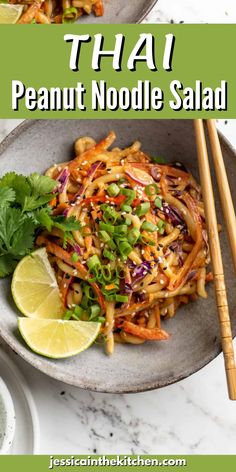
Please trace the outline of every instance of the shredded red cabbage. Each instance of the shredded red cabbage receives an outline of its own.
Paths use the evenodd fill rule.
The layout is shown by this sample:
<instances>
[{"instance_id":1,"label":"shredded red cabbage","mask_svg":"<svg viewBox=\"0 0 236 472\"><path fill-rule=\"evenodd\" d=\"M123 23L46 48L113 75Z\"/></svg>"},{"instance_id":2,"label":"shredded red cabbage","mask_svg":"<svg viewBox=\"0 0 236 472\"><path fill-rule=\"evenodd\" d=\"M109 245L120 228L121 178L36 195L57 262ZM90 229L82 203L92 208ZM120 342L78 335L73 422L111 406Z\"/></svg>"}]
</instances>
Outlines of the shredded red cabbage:
<instances>
[{"instance_id":1,"label":"shredded red cabbage","mask_svg":"<svg viewBox=\"0 0 236 472\"><path fill-rule=\"evenodd\" d=\"M68 181L68 180L70 173L67 167L65 167L59 175L56 180L58 181L58 185L57 186L55 190L54 188L54 193L57 192L62 193Z\"/></svg>"},{"instance_id":2,"label":"shredded red cabbage","mask_svg":"<svg viewBox=\"0 0 236 472\"><path fill-rule=\"evenodd\" d=\"M145 261L140 264L135 266L131 274L132 278L132 287L149 273L151 272L151 264L149 261Z\"/></svg>"},{"instance_id":3,"label":"shredded red cabbage","mask_svg":"<svg viewBox=\"0 0 236 472\"><path fill-rule=\"evenodd\" d=\"M67 216L69 212L70 208L69 207L65 209L62 214L63 214L64 217L68 217Z\"/></svg>"},{"instance_id":4,"label":"shredded red cabbage","mask_svg":"<svg viewBox=\"0 0 236 472\"><path fill-rule=\"evenodd\" d=\"M127 294L131 294L133 290L132 289L132 285L129 283L125 283L124 288L124 293Z\"/></svg>"},{"instance_id":5,"label":"shredded red cabbage","mask_svg":"<svg viewBox=\"0 0 236 472\"><path fill-rule=\"evenodd\" d=\"M169 245L169 249L173 252L177 254L179 259L178 261L179 263L179 267L182 267L184 263L182 247L180 242L176 241L174 241Z\"/></svg>"},{"instance_id":6,"label":"shredded red cabbage","mask_svg":"<svg viewBox=\"0 0 236 472\"><path fill-rule=\"evenodd\" d=\"M159 182L161 177L161 174L158 168L154 166L152 166L151 169L151 174L155 181Z\"/></svg>"},{"instance_id":7,"label":"shredded red cabbage","mask_svg":"<svg viewBox=\"0 0 236 472\"><path fill-rule=\"evenodd\" d=\"M93 164L88 171L87 175L87 179L89 179L89 182L93 180L94 175L95 176L97 169L101 166L102 162L97 162ZM84 194L87 187L87 184L80 186L79 190L75 196L74 200L78 199L76 198L81 198Z\"/></svg>"},{"instance_id":8,"label":"shredded red cabbage","mask_svg":"<svg viewBox=\"0 0 236 472\"><path fill-rule=\"evenodd\" d=\"M165 202L163 202L163 212L165 215L168 221L174 226L180 226L184 228L186 225L181 213L179 209Z\"/></svg>"},{"instance_id":9,"label":"shredded red cabbage","mask_svg":"<svg viewBox=\"0 0 236 472\"><path fill-rule=\"evenodd\" d=\"M76 244L73 246L76 253L80 256L81 256L82 252L81 254L81 249L79 245Z\"/></svg>"}]
</instances>

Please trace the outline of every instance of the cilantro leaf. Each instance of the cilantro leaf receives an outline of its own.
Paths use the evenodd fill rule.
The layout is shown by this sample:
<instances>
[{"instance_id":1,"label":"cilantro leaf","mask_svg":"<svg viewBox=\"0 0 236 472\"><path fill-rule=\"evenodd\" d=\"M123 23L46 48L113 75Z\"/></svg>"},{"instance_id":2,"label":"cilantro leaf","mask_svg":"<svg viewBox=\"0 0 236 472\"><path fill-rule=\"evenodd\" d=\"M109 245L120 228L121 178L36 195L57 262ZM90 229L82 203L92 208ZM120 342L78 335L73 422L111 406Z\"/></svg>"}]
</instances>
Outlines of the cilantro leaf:
<instances>
[{"instance_id":1,"label":"cilantro leaf","mask_svg":"<svg viewBox=\"0 0 236 472\"><path fill-rule=\"evenodd\" d=\"M68 240L74 242L72 232L80 229L81 225L73 216L68 218L62 216L52 216L52 210L48 204L51 199L55 196L54 190L57 184L54 180L49 177L33 173L27 177L10 172L0 178L0 277L5 277L13 271L18 261L32 250L34 245L36 230L46 228L50 233L53 227L57 228L63 232L63 243L66 246Z\"/></svg>"},{"instance_id":2,"label":"cilantro leaf","mask_svg":"<svg viewBox=\"0 0 236 472\"><path fill-rule=\"evenodd\" d=\"M73 216L66 218L64 216L60 215L61 216L52 217L53 225L55 227L62 230L63 232L72 231L76 231L80 229L81 227L81 223L77 220L76 220L74 216Z\"/></svg>"},{"instance_id":3,"label":"cilantro leaf","mask_svg":"<svg viewBox=\"0 0 236 472\"><path fill-rule=\"evenodd\" d=\"M25 197L30 195L30 187L27 181L27 178L22 175L19 175L13 172L12 172L5 174L0 180L0 187L6 187L12 189L15 193L15 199L18 204L23 207L24 203Z\"/></svg>"},{"instance_id":4,"label":"cilantro leaf","mask_svg":"<svg viewBox=\"0 0 236 472\"><path fill-rule=\"evenodd\" d=\"M53 224L53 220L49 213L49 212L48 208L43 208L38 210L33 213L36 224L42 227L47 229L48 232L51 232Z\"/></svg>"},{"instance_id":5,"label":"cilantro leaf","mask_svg":"<svg viewBox=\"0 0 236 472\"><path fill-rule=\"evenodd\" d=\"M48 194L50 195L44 195L37 197L33 195L34 196L25 196L24 201L22 205L22 211L24 212L28 212L33 211L39 208L44 206L45 204L49 203L52 198L53 198L53 194Z\"/></svg>"},{"instance_id":6,"label":"cilantro leaf","mask_svg":"<svg viewBox=\"0 0 236 472\"><path fill-rule=\"evenodd\" d=\"M14 270L18 262L18 261L13 259L11 255L6 254L1 256L0 257L0 278L3 278L11 274Z\"/></svg>"},{"instance_id":7,"label":"cilantro leaf","mask_svg":"<svg viewBox=\"0 0 236 472\"><path fill-rule=\"evenodd\" d=\"M15 193L15 200L17 204L21 206L23 212L28 212L44 206L46 204L51 200L53 196L52 191L56 186L56 181L47 176L42 176L38 173L34 173L26 177L22 175L19 175L13 172L11 172L4 175L0 180L0 188L5 188L12 189Z\"/></svg>"},{"instance_id":8,"label":"cilantro leaf","mask_svg":"<svg viewBox=\"0 0 236 472\"><path fill-rule=\"evenodd\" d=\"M24 201L22 205L22 211L27 212L32 211L44 206L46 204L55 196L51 193L57 184L54 180L47 176L43 176L37 173L33 173L27 177L27 182L30 189L30 193L25 195Z\"/></svg>"},{"instance_id":9,"label":"cilantro leaf","mask_svg":"<svg viewBox=\"0 0 236 472\"><path fill-rule=\"evenodd\" d=\"M5 207L10 206L11 203L15 201L15 197L16 195L13 189L6 187L0 187L0 207Z\"/></svg>"},{"instance_id":10,"label":"cilantro leaf","mask_svg":"<svg viewBox=\"0 0 236 472\"><path fill-rule=\"evenodd\" d=\"M22 256L26 255L33 246L35 224L30 217L25 217L22 213L20 209L12 208L0 208L0 256L7 255L15 256L13 257L19 260Z\"/></svg>"},{"instance_id":11,"label":"cilantro leaf","mask_svg":"<svg viewBox=\"0 0 236 472\"><path fill-rule=\"evenodd\" d=\"M31 193L34 197L38 197L42 196L46 194L50 194L55 188L57 184L57 182L49 177L48 176L44 176L37 173L32 173L27 179L31 189Z\"/></svg>"},{"instance_id":12,"label":"cilantro leaf","mask_svg":"<svg viewBox=\"0 0 236 472\"><path fill-rule=\"evenodd\" d=\"M50 215L51 208L43 208L39 209L33 213L28 213L34 220L37 225L46 228L50 233L53 227L60 229L63 232L69 232L79 230L81 227L81 223L74 218L76 217L72 216L67 218L63 215L55 216Z\"/></svg>"},{"instance_id":13,"label":"cilantro leaf","mask_svg":"<svg viewBox=\"0 0 236 472\"><path fill-rule=\"evenodd\" d=\"M34 222L30 219L26 218L21 224L18 228L17 232L14 233L12 238L11 247L11 254L12 254L19 258L19 256L21 257L29 253L29 251L33 248L34 242L35 226Z\"/></svg>"}]
</instances>

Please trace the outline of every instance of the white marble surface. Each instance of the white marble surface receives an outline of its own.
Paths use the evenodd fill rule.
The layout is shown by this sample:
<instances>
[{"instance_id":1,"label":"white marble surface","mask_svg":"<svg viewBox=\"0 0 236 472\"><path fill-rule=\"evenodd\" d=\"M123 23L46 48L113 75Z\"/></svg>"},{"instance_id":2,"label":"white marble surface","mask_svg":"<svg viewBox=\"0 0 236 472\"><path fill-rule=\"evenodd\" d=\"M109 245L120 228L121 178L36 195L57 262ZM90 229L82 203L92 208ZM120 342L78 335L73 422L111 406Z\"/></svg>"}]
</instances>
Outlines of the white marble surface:
<instances>
[{"instance_id":1,"label":"white marble surface","mask_svg":"<svg viewBox=\"0 0 236 472\"><path fill-rule=\"evenodd\" d=\"M222 355L204 369L185 380L163 389L140 394L128 395L95 394L65 385L44 375L25 363L21 358L12 352L13 358L27 379L35 400L39 415L41 434L40 454L80 454L93 453L127 454L131 453L162 454L235 454L236 418L236 404L227 400L227 395ZM236 120L218 122L219 126L236 148ZM0 120L0 141L13 128L18 124L21 120Z\"/></svg>"},{"instance_id":2,"label":"white marble surface","mask_svg":"<svg viewBox=\"0 0 236 472\"><path fill-rule=\"evenodd\" d=\"M194 23L236 23L236 4L235 0L163 0L159 0L154 8L145 21L156 23L154 22Z\"/></svg>"}]
</instances>

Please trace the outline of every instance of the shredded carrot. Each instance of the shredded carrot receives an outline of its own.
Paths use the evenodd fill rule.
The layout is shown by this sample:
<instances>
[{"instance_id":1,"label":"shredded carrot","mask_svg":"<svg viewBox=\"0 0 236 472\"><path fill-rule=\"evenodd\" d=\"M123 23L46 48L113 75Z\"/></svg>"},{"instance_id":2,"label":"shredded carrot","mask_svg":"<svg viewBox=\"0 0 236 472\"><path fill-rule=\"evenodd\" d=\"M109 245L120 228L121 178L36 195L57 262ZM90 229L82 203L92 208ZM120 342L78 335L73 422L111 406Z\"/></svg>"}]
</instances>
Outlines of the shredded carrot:
<instances>
[{"instance_id":1,"label":"shredded carrot","mask_svg":"<svg viewBox=\"0 0 236 472\"><path fill-rule=\"evenodd\" d=\"M135 325L135 324L128 321L124 321L123 326L123 330L128 333L138 337L142 339L149 340L165 340L169 339L169 334L165 331L159 328L155 328L151 329L142 327L143 326Z\"/></svg>"},{"instance_id":2,"label":"shredded carrot","mask_svg":"<svg viewBox=\"0 0 236 472\"><path fill-rule=\"evenodd\" d=\"M106 285L105 288L107 290L112 290L116 288L116 285L114 284L109 284L111 285Z\"/></svg>"},{"instance_id":3,"label":"shredded carrot","mask_svg":"<svg viewBox=\"0 0 236 472\"><path fill-rule=\"evenodd\" d=\"M66 309L66 301L69 288L72 283L73 283L74 277L70 276L67 275L69 274L64 273L62 280L59 286L59 288L61 296L62 302Z\"/></svg>"}]
</instances>

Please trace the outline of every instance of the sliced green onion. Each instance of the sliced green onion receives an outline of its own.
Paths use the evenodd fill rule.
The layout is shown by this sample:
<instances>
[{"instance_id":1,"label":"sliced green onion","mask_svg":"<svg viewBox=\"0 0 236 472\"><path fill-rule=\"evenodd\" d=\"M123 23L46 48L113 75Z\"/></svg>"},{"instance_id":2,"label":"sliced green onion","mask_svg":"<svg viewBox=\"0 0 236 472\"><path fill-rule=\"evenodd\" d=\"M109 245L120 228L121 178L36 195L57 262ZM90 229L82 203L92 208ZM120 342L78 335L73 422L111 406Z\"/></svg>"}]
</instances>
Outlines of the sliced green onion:
<instances>
[{"instance_id":1,"label":"sliced green onion","mask_svg":"<svg viewBox=\"0 0 236 472\"><path fill-rule=\"evenodd\" d=\"M128 215L125 219L125 223L128 227L129 226L132 224L132 221L130 217Z\"/></svg>"},{"instance_id":2,"label":"sliced green onion","mask_svg":"<svg viewBox=\"0 0 236 472\"><path fill-rule=\"evenodd\" d=\"M111 282L112 278L112 276L111 269L109 265L105 266L103 265L101 269L102 275L103 278L106 283L109 282Z\"/></svg>"},{"instance_id":3,"label":"sliced green onion","mask_svg":"<svg viewBox=\"0 0 236 472\"><path fill-rule=\"evenodd\" d=\"M72 263L73 262L77 262L79 260L79 256L75 251L71 256Z\"/></svg>"},{"instance_id":4,"label":"sliced green onion","mask_svg":"<svg viewBox=\"0 0 236 472\"><path fill-rule=\"evenodd\" d=\"M112 183L112 184L108 186L106 190L109 196L114 197L116 197L120 192L120 188L114 183Z\"/></svg>"},{"instance_id":5,"label":"sliced green onion","mask_svg":"<svg viewBox=\"0 0 236 472\"><path fill-rule=\"evenodd\" d=\"M93 271L96 267L100 267L101 265L100 259L99 259L97 255L95 255L91 256L91 257L87 259L87 265L90 271Z\"/></svg>"},{"instance_id":6,"label":"sliced green onion","mask_svg":"<svg viewBox=\"0 0 236 472\"><path fill-rule=\"evenodd\" d=\"M108 243L109 248L113 250L117 249L117 247L114 241L112 240L114 239L110 239Z\"/></svg>"},{"instance_id":7,"label":"sliced green onion","mask_svg":"<svg viewBox=\"0 0 236 472\"><path fill-rule=\"evenodd\" d=\"M114 231L115 227L112 225L108 223L103 223L105 222L100 221L99 225L100 229L105 231L109 233L114 233Z\"/></svg>"},{"instance_id":8,"label":"sliced green onion","mask_svg":"<svg viewBox=\"0 0 236 472\"><path fill-rule=\"evenodd\" d=\"M121 194L125 196L126 198L125 202L127 205L131 205L133 201L136 197L136 193L135 191L130 189L122 188L121 190Z\"/></svg>"},{"instance_id":9,"label":"sliced green onion","mask_svg":"<svg viewBox=\"0 0 236 472\"><path fill-rule=\"evenodd\" d=\"M95 318L99 315L101 310L100 311L100 306L96 304L94 306L93 304L90 308L90 314L89 319L91 320Z\"/></svg>"},{"instance_id":10,"label":"sliced green onion","mask_svg":"<svg viewBox=\"0 0 236 472\"><path fill-rule=\"evenodd\" d=\"M155 195L159 193L159 188L154 182L153 184L147 185L145 188L145 192L147 196L151 196Z\"/></svg>"},{"instance_id":11,"label":"sliced green onion","mask_svg":"<svg viewBox=\"0 0 236 472\"><path fill-rule=\"evenodd\" d=\"M62 23L74 23L76 20L78 16L78 12L76 8L75 7L72 7L64 9L62 17Z\"/></svg>"},{"instance_id":12,"label":"sliced green onion","mask_svg":"<svg viewBox=\"0 0 236 472\"><path fill-rule=\"evenodd\" d=\"M160 156L152 156L151 158L152 162L160 164L162 164L166 163L166 159L164 157Z\"/></svg>"},{"instance_id":13,"label":"sliced green onion","mask_svg":"<svg viewBox=\"0 0 236 472\"><path fill-rule=\"evenodd\" d=\"M149 211L150 207L150 203L149 202L146 202L139 204L136 210L136 214L139 216L143 216Z\"/></svg>"},{"instance_id":14,"label":"sliced green onion","mask_svg":"<svg viewBox=\"0 0 236 472\"><path fill-rule=\"evenodd\" d=\"M104 242L108 242L111 239L109 235L106 231L102 230L98 232L98 235L100 239Z\"/></svg>"},{"instance_id":15,"label":"sliced green onion","mask_svg":"<svg viewBox=\"0 0 236 472\"><path fill-rule=\"evenodd\" d=\"M158 230L160 234L163 234L164 233L164 229L166 225L166 222L162 220L159 220L157 224Z\"/></svg>"},{"instance_id":16,"label":"sliced green onion","mask_svg":"<svg viewBox=\"0 0 236 472\"><path fill-rule=\"evenodd\" d=\"M115 301L115 294L112 294L104 293L104 295L107 301Z\"/></svg>"},{"instance_id":17,"label":"sliced green onion","mask_svg":"<svg viewBox=\"0 0 236 472\"><path fill-rule=\"evenodd\" d=\"M128 301L128 296L126 295L121 295L117 294L116 296L115 294L115 301L125 303L129 302Z\"/></svg>"},{"instance_id":18,"label":"sliced green onion","mask_svg":"<svg viewBox=\"0 0 236 472\"><path fill-rule=\"evenodd\" d=\"M84 318L85 312L80 306L76 306L73 313L72 318L76 320L80 320Z\"/></svg>"},{"instance_id":19,"label":"sliced green onion","mask_svg":"<svg viewBox=\"0 0 236 472\"><path fill-rule=\"evenodd\" d=\"M122 236L126 234L127 234L128 229L127 225L123 224L121 225L119 225L115 226L115 236L119 235L123 235Z\"/></svg>"},{"instance_id":20,"label":"sliced green onion","mask_svg":"<svg viewBox=\"0 0 236 472\"><path fill-rule=\"evenodd\" d=\"M140 236L140 232L137 228L133 228L133 229L129 231L127 238L128 238L128 241L131 245L135 245L138 240Z\"/></svg>"},{"instance_id":21,"label":"sliced green onion","mask_svg":"<svg viewBox=\"0 0 236 472\"><path fill-rule=\"evenodd\" d=\"M112 261L116 260L115 259L115 255L108 250L106 249L104 249L103 254L104 257Z\"/></svg>"},{"instance_id":22,"label":"sliced green onion","mask_svg":"<svg viewBox=\"0 0 236 472\"><path fill-rule=\"evenodd\" d=\"M74 310L75 315L79 318L81 318L82 314L83 316L84 311L80 306L76 306Z\"/></svg>"},{"instance_id":23,"label":"sliced green onion","mask_svg":"<svg viewBox=\"0 0 236 472\"><path fill-rule=\"evenodd\" d=\"M151 222L145 221L144 221L141 227L141 229L149 232L153 232L157 231L157 226Z\"/></svg>"},{"instance_id":24,"label":"sliced green onion","mask_svg":"<svg viewBox=\"0 0 236 472\"><path fill-rule=\"evenodd\" d=\"M157 224L158 228L162 228L162 227L166 226L166 222L165 221L160 219Z\"/></svg>"},{"instance_id":25,"label":"sliced green onion","mask_svg":"<svg viewBox=\"0 0 236 472\"><path fill-rule=\"evenodd\" d=\"M128 213L132 212L132 208L131 206L126 204L122 204L121 207L121 211L124 212Z\"/></svg>"},{"instance_id":26,"label":"sliced green onion","mask_svg":"<svg viewBox=\"0 0 236 472\"><path fill-rule=\"evenodd\" d=\"M115 223L119 215L115 210L114 208L107 206L109 205L101 205L101 209L104 211L103 215L103 219L104 219L106 223ZM106 208L104 207L106 206Z\"/></svg>"},{"instance_id":27,"label":"sliced green onion","mask_svg":"<svg viewBox=\"0 0 236 472\"><path fill-rule=\"evenodd\" d=\"M63 315L63 320L70 320L73 314L74 313L70 310L66 310L66 311Z\"/></svg>"},{"instance_id":28,"label":"sliced green onion","mask_svg":"<svg viewBox=\"0 0 236 472\"><path fill-rule=\"evenodd\" d=\"M85 285L84 290L83 289L84 293L85 297L86 295L87 300L93 301L97 298L94 295L94 293L90 285Z\"/></svg>"},{"instance_id":29,"label":"sliced green onion","mask_svg":"<svg viewBox=\"0 0 236 472\"><path fill-rule=\"evenodd\" d=\"M123 240L118 242L119 252L120 250L121 255L126 256L132 251L132 247L131 246L128 242L128 241Z\"/></svg>"},{"instance_id":30,"label":"sliced green onion","mask_svg":"<svg viewBox=\"0 0 236 472\"><path fill-rule=\"evenodd\" d=\"M88 300L87 296L84 295L82 298L81 303L80 301L80 305L83 310L86 310L88 308L88 304L89 300Z\"/></svg>"},{"instance_id":31,"label":"sliced green onion","mask_svg":"<svg viewBox=\"0 0 236 472\"><path fill-rule=\"evenodd\" d=\"M158 197L157 196L154 202L154 204L156 207L161 209L162 207L162 199L161 199Z\"/></svg>"}]
</instances>

